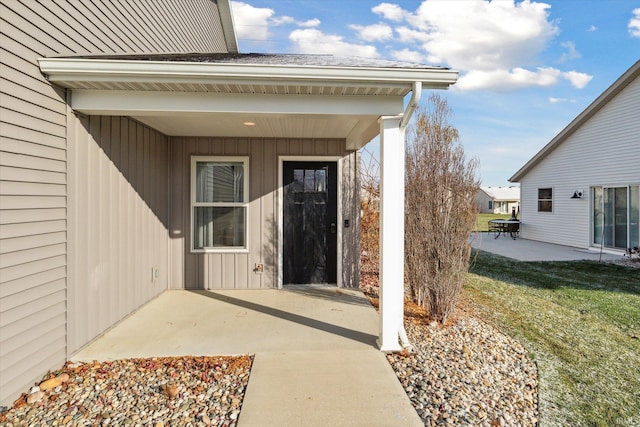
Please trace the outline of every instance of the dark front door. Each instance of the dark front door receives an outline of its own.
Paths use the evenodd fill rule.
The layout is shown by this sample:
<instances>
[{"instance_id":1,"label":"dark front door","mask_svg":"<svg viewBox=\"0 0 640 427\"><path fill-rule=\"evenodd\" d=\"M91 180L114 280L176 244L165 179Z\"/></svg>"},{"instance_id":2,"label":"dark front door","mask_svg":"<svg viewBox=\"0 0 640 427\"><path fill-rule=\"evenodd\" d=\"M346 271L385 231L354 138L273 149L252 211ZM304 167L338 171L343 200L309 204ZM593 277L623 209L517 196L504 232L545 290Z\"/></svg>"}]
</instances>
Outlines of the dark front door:
<instances>
[{"instance_id":1,"label":"dark front door","mask_svg":"<svg viewBox=\"0 0 640 427\"><path fill-rule=\"evenodd\" d=\"M337 162L284 162L283 173L284 196L283 211L283 276L284 284L336 283L337 210Z\"/></svg>"}]
</instances>

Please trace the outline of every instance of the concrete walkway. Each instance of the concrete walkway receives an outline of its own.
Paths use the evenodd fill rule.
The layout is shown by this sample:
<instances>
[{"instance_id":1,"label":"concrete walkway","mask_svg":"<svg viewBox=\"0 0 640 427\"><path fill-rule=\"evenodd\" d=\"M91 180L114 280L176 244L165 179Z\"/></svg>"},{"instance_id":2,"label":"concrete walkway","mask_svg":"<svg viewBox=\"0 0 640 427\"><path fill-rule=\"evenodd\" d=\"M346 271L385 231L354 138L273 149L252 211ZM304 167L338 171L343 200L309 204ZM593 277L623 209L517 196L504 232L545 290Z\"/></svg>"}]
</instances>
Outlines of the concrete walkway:
<instances>
[{"instance_id":1,"label":"concrete walkway","mask_svg":"<svg viewBox=\"0 0 640 427\"><path fill-rule=\"evenodd\" d=\"M385 357L376 347L379 315L360 291L323 287L301 286L278 290L167 291L143 307L72 357L74 361L108 360L136 357L193 355L225 355L254 354L254 361L239 420L238 426L422 426L420 420Z\"/></svg>"},{"instance_id":2,"label":"concrete walkway","mask_svg":"<svg viewBox=\"0 0 640 427\"><path fill-rule=\"evenodd\" d=\"M500 255L521 261L560 261L583 260L612 260L622 258L623 254L615 254L604 252L601 256L599 250L589 250L541 242L519 238L513 239L507 235L502 235L498 238L494 238L494 233L477 233L472 235L471 243L473 248Z\"/></svg>"}]
</instances>

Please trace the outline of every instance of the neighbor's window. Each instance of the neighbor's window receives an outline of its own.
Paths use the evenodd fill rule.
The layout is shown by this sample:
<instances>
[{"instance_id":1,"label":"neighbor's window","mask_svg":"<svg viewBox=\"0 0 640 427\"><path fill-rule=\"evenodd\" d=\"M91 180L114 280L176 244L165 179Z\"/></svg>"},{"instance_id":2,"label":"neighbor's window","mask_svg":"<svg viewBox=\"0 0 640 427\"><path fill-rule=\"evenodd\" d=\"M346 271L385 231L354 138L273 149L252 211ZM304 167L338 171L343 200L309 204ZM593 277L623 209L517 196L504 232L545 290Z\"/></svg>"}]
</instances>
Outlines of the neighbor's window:
<instances>
[{"instance_id":1,"label":"neighbor's window","mask_svg":"<svg viewBox=\"0 0 640 427\"><path fill-rule=\"evenodd\" d=\"M492 201L488 201L488 208L489 210L493 210L494 208L494 202Z\"/></svg>"},{"instance_id":2,"label":"neighbor's window","mask_svg":"<svg viewBox=\"0 0 640 427\"><path fill-rule=\"evenodd\" d=\"M552 212L552 204L553 206L552 198L553 192L552 188L538 188L538 212Z\"/></svg>"},{"instance_id":3,"label":"neighbor's window","mask_svg":"<svg viewBox=\"0 0 640 427\"><path fill-rule=\"evenodd\" d=\"M192 250L197 251L235 250L247 248L248 170L248 157L192 157L191 174Z\"/></svg>"}]
</instances>

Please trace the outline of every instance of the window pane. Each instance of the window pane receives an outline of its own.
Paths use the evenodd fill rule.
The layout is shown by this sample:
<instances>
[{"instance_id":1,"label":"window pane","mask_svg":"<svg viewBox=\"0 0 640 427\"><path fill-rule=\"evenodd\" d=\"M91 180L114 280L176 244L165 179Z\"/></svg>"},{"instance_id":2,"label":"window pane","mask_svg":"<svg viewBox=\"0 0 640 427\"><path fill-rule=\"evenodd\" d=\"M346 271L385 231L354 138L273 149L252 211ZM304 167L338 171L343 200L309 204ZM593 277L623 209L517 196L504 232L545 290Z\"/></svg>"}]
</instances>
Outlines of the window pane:
<instances>
[{"instance_id":1,"label":"window pane","mask_svg":"<svg viewBox=\"0 0 640 427\"><path fill-rule=\"evenodd\" d=\"M622 248L627 248L627 209L628 205L627 194L627 187L617 187L615 190L615 208L614 217L615 229L614 233L615 243L615 247Z\"/></svg>"},{"instance_id":2,"label":"window pane","mask_svg":"<svg viewBox=\"0 0 640 427\"><path fill-rule=\"evenodd\" d=\"M550 201L540 200L538 203L538 211L543 212L552 212L552 201Z\"/></svg>"},{"instance_id":3,"label":"window pane","mask_svg":"<svg viewBox=\"0 0 640 427\"><path fill-rule=\"evenodd\" d=\"M602 244L604 215L602 208L603 198L603 191L602 187L594 187L593 190L593 242L596 244Z\"/></svg>"},{"instance_id":4,"label":"window pane","mask_svg":"<svg viewBox=\"0 0 640 427\"><path fill-rule=\"evenodd\" d=\"M290 185L289 183L289 187L288 191L295 193L301 192L303 191L304 183L304 170L302 169L294 169L293 174L294 172L294 179L293 181Z\"/></svg>"},{"instance_id":5,"label":"window pane","mask_svg":"<svg viewBox=\"0 0 640 427\"><path fill-rule=\"evenodd\" d=\"M212 203L215 202L244 202L244 166L242 162L196 162L196 202Z\"/></svg>"},{"instance_id":6,"label":"window pane","mask_svg":"<svg viewBox=\"0 0 640 427\"><path fill-rule=\"evenodd\" d=\"M317 169L315 172L316 176L315 177L315 191L318 192L325 192L325 191L327 187L327 182L326 184L327 177L326 170L324 169Z\"/></svg>"},{"instance_id":7,"label":"window pane","mask_svg":"<svg viewBox=\"0 0 640 427\"><path fill-rule=\"evenodd\" d=\"M538 189L538 198L541 199L552 199L552 188L542 188Z\"/></svg>"},{"instance_id":8,"label":"window pane","mask_svg":"<svg viewBox=\"0 0 640 427\"><path fill-rule=\"evenodd\" d=\"M603 212L604 234L604 245L610 247L614 246L614 210L615 188L605 188L603 195L603 205L604 209Z\"/></svg>"},{"instance_id":9,"label":"window pane","mask_svg":"<svg viewBox=\"0 0 640 427\"><path fill-rule=\"evenodd\" d=\"M245 247L245 227L246 207L194 207L194 249L201 249L209 247Z\"/></svg>"},{"instance_id":10,"label":"window pane","mask_svg":"<svg viewBox=\"0 0 640 427\"><path fill-rule=\"evenodd\" d=\"M304 191L307 192L311 192L315 191L315 170L311 169L307 169L306 171L305 169L304 180Z\"/></svg>"}]
</instances>

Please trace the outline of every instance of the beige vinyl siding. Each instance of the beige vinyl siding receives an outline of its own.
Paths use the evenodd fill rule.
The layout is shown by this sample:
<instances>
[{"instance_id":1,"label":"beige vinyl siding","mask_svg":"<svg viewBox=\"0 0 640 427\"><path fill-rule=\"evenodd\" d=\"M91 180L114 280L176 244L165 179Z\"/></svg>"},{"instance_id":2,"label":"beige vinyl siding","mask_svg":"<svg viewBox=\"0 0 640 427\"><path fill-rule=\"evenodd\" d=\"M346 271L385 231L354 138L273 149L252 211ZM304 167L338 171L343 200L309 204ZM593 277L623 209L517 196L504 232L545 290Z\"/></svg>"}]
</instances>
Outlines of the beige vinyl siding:
<instances>
[{"instance_id":1,"label":"beige vinyl siding","mask_svg":"<svg viewBox=\"0 0 640 427\"><path fill-rule=\"evenodd\" d=\"M640 184L640 102L640 78L637 78L630 84L522 178L521 183L522 196L521 215L522 222L521 235L526 238L577 247L589 247L591 242L591 195L589 190L591 186ZM538 188L553 188L553 213L537 212ZM583 199L570 199L575 190L581 190L585 193Z\"/></svg>"},{"instance_id":2,"label":"beige vinyl siding","mask_svg":"<svg viewBox=\"0 0 640 427\"><path fill-rule=\"evenodd\" d=\"M342 206L343 224L338 225L342 227L342 286L347 287L359 287L360 273L360 215L361 211L360 200L360 178L359 174L361 161L359 152L352 152L342 158ZM350 224L348 228L344 228L344 220L349 220Z\"/></svg>"},{"instance_id":3,"label":"beige vinyl siding","mask_svg":"<svg viewBox=\"0 0 640 427\"><path fill-rule=\"evenodd\" d=\"M167 288L168 245L167 166L168 144L166 136L128 118L92 116L70 121L69 132L68 273L68 354L74 352L118 321ZM159 278L152 282L151 268L155 266L159 267Z\"/></svg>"},{"instance_id":4,"label":"beige vinyl siding","mask_svg":"<svg viewBox=\"0 0 640 427\"><path fill-rule=\"evenodd\" d=\"M482 190L478 190L476 197L476 202L479 208L479 212L482 213L494 213L494 209L489 209L489 202L493 200Z\"/></svg>"},{"instance_id":5,"label":"beige vinyl siding","mask_svg":"<svg viewBox=\"0 0 640 427\"><path fill-rule=\"evenodd\" d=\"M37 58L56 55L116 53L227 52L215 0L145 0L141 1L119 0L2 0L0 6L0 405L9 403L49 369L59 367L70 353L157 293L163 282L166 288L167 260L158 259L162 281L149 285L150 269L146 264L157 261L156 250L140 259L146 248L141 239L149 237L153 248L166 247L166 228L150 206L166 203L166 198L154 193L148 194L143 181L144 196L137 193L124 177L118 178L103 151L109 137L86 138L77 128L81 127L74 115L68 116L65 90L52 86L44 79L37 65ZM80 170L87 175L80 180L93 189L109 189L110 215L126 215L135 221L118 230L118 239L110 239L108 248L95 249L98 241L107 237L101 223L84 222L79 230L67 220L68 202L81 210L85 208L67 189L67 171L77 177ZM151 170L166 159L165 138L135 124L136 131L129 138L136 151L122 153L120 163L134 155L131 166ZM94 170L85 165L67 163L68 128L67 121L75 128L74 135L81 137L88 151L84 161L93 165L97 162L100 178L93 177ZM86 242L87 260L76 250L67 280L67 250L77 243L68 239L87 231L93 243ZM114 264L96 264L97 260L119 251L133 258L116 262L125 264L116 276L104 269ZM82 305L93 296L108 301L94 319L87 310L96 309L95 302ZM157 176L137 171L125 176L138 184L138 178L154 183ZM126 304L116 304L107 280L118 280L118 295ZM106 215L94 207L107 204L103 199L90 199L95 206L84 210L89 214ZM129 247L128 236L139 240L133 244ZM66 303L66 291L75 299ZM69 343L67 348L65 327L69 329ZM78 141L69 141L79 150ZM84 271L79 266L89 262ZM138 268L136 262L145 263Z\"/></svg>"},{"instance_id":6,"label":"beige vinyl siding","mask_svg":"<svg viewBox=\"0 0 640 427\"><path fill-rule=\"evenodd\" d=\"M120 53L208 52L226 53L226 46L217 10L217 3L210 0L191 0L187 2L178 0L143 0L132 2L128 0L112 0L108 1L80 0L72 1L56 0L31 1L15 0L2 3L1 16L3 29L7 27L8 36L28 48L40 51L41 57L45 54Z\"/></svg>"},{"instance_id":7,"label":"beige vinyl siding","mask_svg":"<svg viewBox=\"0 0 640 427\"><path fill-rule=\"evenodd\" d=\"M199 289L253 289L277 287L277 222L278 156L343 156L343 217L350 220L353 225L343 233L343 245L348 242L353 251L358 251L357 232L359 205L355 188L357 184L357 153L349 153L344 150L344 140L328 140L221 138L199 138L173 137L170 143L170 197L171 213L170 217L171 275L170 286L174 288ZM248 253L191 253L190 159L194 156L249 156L249 163ZM350 251L343 262L343 280L345 286L357 286L359 278L357 271L359 257ZM264 273L254 273L254 265L264 263Z\"/></svg>"},{"instance_id":8,"label":"beige vinyl siding","mask_svg":"<svg viewBox=\"0 0 640 427\"><path fill-rule=\"evenodd\" d=\"M41 76L35 64L40 46L33 47L25 45L32 39L21 32L27 27L19 27L28 20L8 11L4 2L0 8L1 25L0 94L0 403L9 403L49 369L61 365L66 358L66 317L65 313L66 279L66 143L64 91L52 88Z\"/></svg>"}]
</instances>

